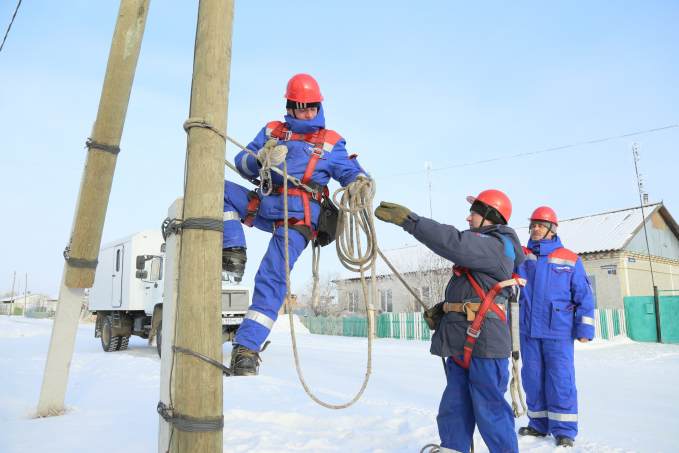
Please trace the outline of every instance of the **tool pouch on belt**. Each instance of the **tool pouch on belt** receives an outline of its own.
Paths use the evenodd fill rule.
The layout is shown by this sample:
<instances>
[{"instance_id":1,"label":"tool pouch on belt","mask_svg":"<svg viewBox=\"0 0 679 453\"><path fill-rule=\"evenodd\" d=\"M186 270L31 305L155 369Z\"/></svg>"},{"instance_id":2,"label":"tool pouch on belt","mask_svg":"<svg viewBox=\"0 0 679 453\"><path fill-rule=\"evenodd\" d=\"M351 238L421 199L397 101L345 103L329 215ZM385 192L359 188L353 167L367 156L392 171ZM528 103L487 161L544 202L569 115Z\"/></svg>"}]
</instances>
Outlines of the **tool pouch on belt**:
<instances>
[{"instance_id":1,"label":"tool pouch on belt","mask_svg":"<svg viewBox=\"0 0 679 453\"><path fill-rule=\"evenodd\" d=\"M339 211L330 198L326 196L323 196L320 208L320 214L318 219L316 243L322 247L332 243L335 239L339 215Z\"/></svg>"},{"instance_id":2,"label":"tool pouch on belt","mask_svg":"<svg viewBox=\"0 0 679 453\"><path fill-rule=\"evenodd\" d=\"M436 329L439 323L444 314L443 305L443 301L425 310L423 314L424 319L431 331Z\"/></svg>"}]
</instances>

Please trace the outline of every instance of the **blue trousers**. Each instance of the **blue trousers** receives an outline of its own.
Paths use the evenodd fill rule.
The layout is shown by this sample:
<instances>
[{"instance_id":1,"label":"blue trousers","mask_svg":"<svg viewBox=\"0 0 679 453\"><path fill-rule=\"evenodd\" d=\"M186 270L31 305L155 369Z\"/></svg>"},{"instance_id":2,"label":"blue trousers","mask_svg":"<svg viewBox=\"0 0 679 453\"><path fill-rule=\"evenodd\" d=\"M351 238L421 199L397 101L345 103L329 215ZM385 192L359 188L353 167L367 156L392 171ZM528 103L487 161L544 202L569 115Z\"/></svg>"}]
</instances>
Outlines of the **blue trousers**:
<instances>
[{"instance_id":1,"label":"blue trousers","mask_svg":"<svg viewBox=\"0 0 679 453\"><path fill-rule=\"evenodd\" d=\"M529 425L540 432L557 436L563 436L575 439L578 430L577 423L578 410L577 405L577 392L575 382L574 357L574 343L572 339L559 340L532 338L526 335L521 335L521 352L523 364L521 373L528 407Z\"/></svg>"},{"instance_id":2,"label":"blue trousers","mask_svg":"<svg viewBox=\"0 0 679 453\"><path fill-rule=\"evenodd\" d=\"M441 399L437 421L442 447L466 453L470 451L475 424L479 431L490 452L495 453L505 452L518 453L518 443L515 430L513 412L505 398L509 377L508 359L494 359L473 357L469 369L465 370L449 358L446 363L447 385Z\"/></svg>"},{"instance_id":3,"label":"blue trousers","mask_svg":"<svg viewBox=\"0 0 679 453\"><path fill-rule=\"evenodd\" d=\"M275 228L273 221L256 216L253 226L273 234L255 277L255 282L251 305L243 322L236 333L234 343L241 345L253 350L259 351L277 318L279 310L284 301L286 289L285 274L285 251L284 228ZM247 247L241 221L247 214L248 194L249 190L239 185L225 181L224 209L225 217L230 219L224 221L224 228L223 247ZM289 228L289 262L291 270L294 264L307 245L307 240L302 234L295 230Z\"/></svg>"}]
</instances>

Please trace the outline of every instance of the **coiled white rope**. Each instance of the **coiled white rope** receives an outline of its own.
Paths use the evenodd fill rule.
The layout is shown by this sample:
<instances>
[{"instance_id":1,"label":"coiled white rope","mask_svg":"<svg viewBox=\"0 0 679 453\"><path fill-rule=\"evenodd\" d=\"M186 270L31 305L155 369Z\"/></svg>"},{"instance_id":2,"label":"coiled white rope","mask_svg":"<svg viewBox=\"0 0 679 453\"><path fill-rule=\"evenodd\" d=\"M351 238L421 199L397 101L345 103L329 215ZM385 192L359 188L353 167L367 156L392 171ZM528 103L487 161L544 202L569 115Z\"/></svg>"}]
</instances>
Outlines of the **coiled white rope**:
<instances>
[{"instance_id":1,"label":"coiled white rope","mask_svg":"<svg viewBox=\"0 0 679 453\"><path fill-rule=\"evenodd\" d=\"M284 228L286 272L286 307L289 317L293 351L298 378L308 396L316 403L329 409L343 409L349 407L359 400L367 386L371 372L372 342L374 335L374 309L369 302L369 296L365 276L366 269L371 267L373 296L376 294L375 260L376 256L376 240L372 210L372 200L375 192L373 181L366 178L358 180L344 188L339 189L332 195L335 200L338 194L343 192L341 200L338 204L339 214L336 240L338 256L345 267L360 274L366 308L368 348L366 370L361 387L351 400L342 404L330 404L320 399L311 391L304 378L301 368L294 327L292 311L289 304L292 297L290 287L288 203L288 184L283 184L284 212ZM318 295L318 269L320 261L320 247L312 242L312 268L313 276L312 305ZM284 179L287 179L287 165L284 161L283 166ZM361 239L365 235L366 246L364 252Z\"/></svg>"}]
</instances>

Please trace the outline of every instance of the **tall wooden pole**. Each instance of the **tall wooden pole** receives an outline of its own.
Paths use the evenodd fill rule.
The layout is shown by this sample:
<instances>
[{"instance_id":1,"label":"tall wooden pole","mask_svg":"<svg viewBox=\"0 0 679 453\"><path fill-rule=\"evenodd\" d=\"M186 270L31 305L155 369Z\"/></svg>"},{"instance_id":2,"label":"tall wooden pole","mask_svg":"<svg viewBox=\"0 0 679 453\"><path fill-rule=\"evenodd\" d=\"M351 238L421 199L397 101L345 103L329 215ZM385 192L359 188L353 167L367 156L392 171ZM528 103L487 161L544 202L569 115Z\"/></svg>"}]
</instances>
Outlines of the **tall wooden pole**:
<instances>
[{"instance_id":1,"label":"tall wooden pole","mask_svg":"<svg viewBox=\"0 0 679 453\"><path fill-rule=\"evenodd\" d=\"M234 0L201 0L199 4L189 120L186 124L188 132L188 142L183 217L184 225L192 218L201 223L221 227L223 216L223 199L225 142L233 14ZM221 322L221 254L222 232L213 229L189 228L182 229L180 257L175 345L207 356L222 362ZM174 391L172 404L175 415L213 421L223 419L222 373L219 368L185 353L176 353L173 373ZM222 428L199 432L182 431L175 424L170 447L170 452L222 452Z\"/></svg>"},{"instance_id":2,"label":"tall wooden pole","mask_svg":"<svg viewBox=\"0 0 679 453\"><path fill-rule=\"evenodd\" d=\"M25 318L26 314L27 298L27 281L28 275L26 272L25 277L25 281L24 296L24 300L23 313L22 313Z\"/></svg>"},{"instance_id":3,"label":"tall wooden pole","mask_svg":"<svg viewBox=\"0 0 679 453\"><path fill-rule=\"evenodd\" d=\"M106 211L131 89L145 26L149 0L121 0L117 22L114 32L96 120L88 144L89 149L80 188L70 241L65 253L65 262L57 307L37 412L37 416L57 415L63 413L65 395L84 289L92 287Z\"/></svg>"},{"instance_id":4,"label":"tall wooden pole","mask_svg":"<svg viewBox=\"0 0 679 453\"><path fill-rule=\"evenodd\" d=\"M12 313L14 304L14 296L16 277L16 271L14 271L13 274L13 278L11 294L9 307L9 311L8 315L12 317Z\"/></svg>"}]
</instances>

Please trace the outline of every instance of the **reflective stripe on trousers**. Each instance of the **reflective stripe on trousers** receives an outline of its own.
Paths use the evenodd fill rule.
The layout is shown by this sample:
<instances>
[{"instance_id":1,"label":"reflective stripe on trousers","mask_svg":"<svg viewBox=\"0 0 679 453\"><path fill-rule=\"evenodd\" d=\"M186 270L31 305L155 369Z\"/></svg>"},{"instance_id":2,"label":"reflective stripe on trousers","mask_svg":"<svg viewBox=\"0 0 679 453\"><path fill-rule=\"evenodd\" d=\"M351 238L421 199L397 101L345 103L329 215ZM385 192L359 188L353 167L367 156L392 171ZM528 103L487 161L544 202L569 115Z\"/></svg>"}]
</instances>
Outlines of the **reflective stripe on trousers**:
<instances>
[{"instance_id":1,"label":"reflective stripe on trousers","mask_svg":"<svg viewBox=\"0 0 679 453\"><path fill-rule=\"evenodd\" d=\"M547 411L530 411L530 410L526 413L529 417L534 419L539 418L548 418L551 420L567 422L578 422L578 414L573 414L559 413Z\"/></svg>"},{"instance_id":2,"label":"reflective stripe on trousers","mask_svg":"<svg viewBox=\"0 0 679 453\"><path fill-rule=\"evenodd\" d=\"M256 322L270 330L273 326L275 320L270 318L262 313L253 310L249 310L245 315L245 319L249 319Z\"/></svg>"}]
</instances>

